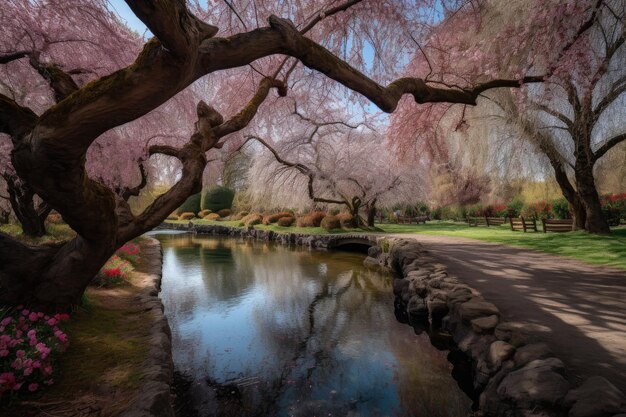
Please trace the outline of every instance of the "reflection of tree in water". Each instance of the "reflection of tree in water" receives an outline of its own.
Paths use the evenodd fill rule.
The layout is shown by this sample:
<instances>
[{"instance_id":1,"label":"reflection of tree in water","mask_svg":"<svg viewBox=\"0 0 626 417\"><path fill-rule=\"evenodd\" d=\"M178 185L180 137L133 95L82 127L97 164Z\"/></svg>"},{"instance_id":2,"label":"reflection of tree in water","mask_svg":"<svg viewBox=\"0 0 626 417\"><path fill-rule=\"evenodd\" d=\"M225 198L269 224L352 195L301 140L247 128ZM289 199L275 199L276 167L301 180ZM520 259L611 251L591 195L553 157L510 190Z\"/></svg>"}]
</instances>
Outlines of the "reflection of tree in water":
<instances>
[{"instance_id":1,"label":"reflection of tree in water","mask_svg":"<svg viewBox=\"0 0 626 417\"><path fill-rule=\"evenodd\" d=\"M447 365L442 367L426 346L413 346L417 338L394 320L390 277L362 268L362 255L336 252L320 252L301 249L292 250L276 245L242 240L207 238L185 235L175 238L169 236L163 245L167 255L171 252L176 271L190 276L180 277L179 288L169 287L169 303L177 320L186 320L203 308L238 310L247 308L244 318L251 320L238 333L247 335L249 325L256 335L248 348L250 353L243 356L225 355L207 345L200 339L219 323L211 322L193 332L188 329L184 340L178 340L186 356L182 362L194 367L213 363L206 376L210 394L218 397L219 416L268 416L282 414L309 416L322 414L347 415L352 409L374 417L378 405L382 411L397 407L406 409L409 416L413 410L411 396L418 395L425 406L417 410L428 410L432 416L445 409L438 398L451 397L444 382L415 390L410 386L423 382L420 377L440 372L449 377ZM237 374L230 371L229 358L240 358ZM407 336L399 340L395 325L399 325ZM399 360L407 373L398 372L394 366ZM401 383L399 391L393 379L394 372ZM246 347L247 340L233 343ZM461 415L451 410L444 415ZM431 370L433 358L437 369Z\"/></svg>"},{"instance_id":2,"label":"reflection of tree in water","mask_svg":"<svg viewBox=\"0 0 626 417\"><path fill-rule=\"evenodd\" d=\"M270 344L276 357L284 359L273 371L262 370L262 374L266 375L265 385L259 399L263 406L261 415L273 415L280 408L289 408L296 415L306 415L310 413L331 412L335 415L344 415L350 410L379 396L385 388L386 380L361 381L355 389L352 372L355 363L352 359L352 350L360 348L350 346L351 335L374 333L384 333L387 320L392 320L389 311L389 300L381 290L384 286L384 276L358 269L341 273L330 272L317 279L317 290L313 297L305 293L293 294L294 298L306 299L307 303L295 303L299 307L285 313L293 317L305 317L306 320L291 321L287 327L281 316L268 311L256 316L266 343ZM348 398L341 390L352 391L354 395ZM320 389L328 391L324 398L320 399ZM374 345L370 349L377 350Z\"/></svg>"}]
</instances>

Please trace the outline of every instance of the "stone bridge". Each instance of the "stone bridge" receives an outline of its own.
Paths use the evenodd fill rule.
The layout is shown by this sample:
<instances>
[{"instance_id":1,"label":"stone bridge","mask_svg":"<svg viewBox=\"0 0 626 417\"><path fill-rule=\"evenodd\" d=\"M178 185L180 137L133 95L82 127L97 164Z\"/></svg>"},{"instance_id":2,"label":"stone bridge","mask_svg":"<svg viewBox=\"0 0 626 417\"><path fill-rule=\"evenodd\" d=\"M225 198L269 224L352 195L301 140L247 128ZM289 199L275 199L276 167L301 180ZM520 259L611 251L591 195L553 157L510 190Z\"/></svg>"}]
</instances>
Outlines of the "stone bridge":
<instances>
[{"instance_id":1,"label":"stone bridge","mask_svg":"<svg viewBox=\"0 0 626 417\"><path fill-rule=\"evenodd\" d=\"M358 252L367 253L368 249L376 244L376 237L374 236L362 234L350 234L348 235L334 235L330 236L326 246L329 249L348 250Z\"/></svg>"}]
</instances>

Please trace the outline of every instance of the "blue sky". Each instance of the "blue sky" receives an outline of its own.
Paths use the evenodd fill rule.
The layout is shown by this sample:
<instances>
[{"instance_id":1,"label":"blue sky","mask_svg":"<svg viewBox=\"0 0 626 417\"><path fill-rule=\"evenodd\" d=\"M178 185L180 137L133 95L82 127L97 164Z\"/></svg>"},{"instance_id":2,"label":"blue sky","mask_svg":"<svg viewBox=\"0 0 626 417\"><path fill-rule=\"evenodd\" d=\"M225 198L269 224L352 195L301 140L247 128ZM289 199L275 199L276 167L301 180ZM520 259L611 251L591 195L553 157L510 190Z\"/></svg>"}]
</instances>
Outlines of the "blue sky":
<instances>
[{"instance_id":1,"label":"blue sky","mask_svg":"<svg viewBox=\"0 0 626 417\"><path fill-rule=\"evenodd\" d=\"M128 6L124 0L108 0L109 5L110 9L116 12L121 18L125 20L127 25L138 33L143 34L147 29L145 25L135 16Z\"/></svg>"}]
</instances>

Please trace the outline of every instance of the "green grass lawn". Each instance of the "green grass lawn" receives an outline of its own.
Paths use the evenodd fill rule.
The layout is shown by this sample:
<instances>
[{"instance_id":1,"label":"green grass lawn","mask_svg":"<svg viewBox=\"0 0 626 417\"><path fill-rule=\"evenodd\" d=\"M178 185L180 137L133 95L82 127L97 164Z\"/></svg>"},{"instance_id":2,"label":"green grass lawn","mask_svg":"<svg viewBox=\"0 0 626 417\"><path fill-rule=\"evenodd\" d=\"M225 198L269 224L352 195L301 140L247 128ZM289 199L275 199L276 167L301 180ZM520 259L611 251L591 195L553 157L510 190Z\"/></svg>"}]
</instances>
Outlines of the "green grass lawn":
<instances>
[{"instance_id":1,"label":"green grass lawn","mask_svg":"<svg viewBox=\"0 0 626 417\"><path fill-rule=\"evenodd\" d=\"M75 233L67 224L63 223L56 224L50 223L46 224L46 228L47 234L39 238L34 238L27 236L22 233L21 225L14 223L10 223L8 224L0 224L0 231L13 237L25 243L32 244L36 244L52 242L56 242L68 240L74 237Z\"/></svg>"},{"instance_id":2,"label":"green grass lawn","mask_svg":"<svg viewBox=\"0 0 626 417\"><path fill-rule=\"evenodd\" d=\"M470 227L465 224L441 222L430 222L425 225L382 225L381 228L388 233L409 233L451 236L468 238L514 246L527 248L573 258L592 264L601 264L626 269L626 227L613 228L611 234L607 236L592 235L584 232L546 233L540 232L534 233L512 232L508 226L484 227Z\"/></svg>"},{"instance_id":3,"label":"green grass lawn","mask_svg":"<svg viewBox=\"0 0 626 417\"><path fill-rule=\"evenodd\" d=\"M374 230L355 229L351 230L340 230L329 232L321 228L310 228L282 227L275 225L258 225L254 228L279 232L308 233L312 234L349 233L360 232L421 234L440 235L469 238L496 243L527 248L577 259L592 264L606 265L626 270L626 227L613 228L610 236L593 235L583 232L553 233L527 233L511 231L508 225L492 227L470 227L463 223L442 222L434 221L426 224L416 225L408 225L386 224L380 225ZM193 220L197 224L211 224L238 227L239 221L219 221ZM169 221L173 223L188 223L188 221Z\"/></svg>"}]
</instances>

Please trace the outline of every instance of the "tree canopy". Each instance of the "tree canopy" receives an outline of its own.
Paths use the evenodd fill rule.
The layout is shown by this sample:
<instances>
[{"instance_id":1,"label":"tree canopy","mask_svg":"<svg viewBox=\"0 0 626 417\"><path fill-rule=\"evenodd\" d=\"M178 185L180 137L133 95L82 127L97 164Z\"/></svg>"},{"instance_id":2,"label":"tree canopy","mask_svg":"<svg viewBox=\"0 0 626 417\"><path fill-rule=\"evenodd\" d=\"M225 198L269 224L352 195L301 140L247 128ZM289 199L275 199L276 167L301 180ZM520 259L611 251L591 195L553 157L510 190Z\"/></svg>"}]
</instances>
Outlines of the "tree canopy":
<instances>
[{"instance_id":1,"label":"tree canopy","mask_svg":"<svg viewBox=\"0 0 626 417\"><path fill-rule=\"evenodd\" d=\"M347 158L366 160L368 152L380 158L360 165L361 178L383 178L383 174L366 172L388 158L391 175L409 179L404 170L408 163L424 164L433 159L437 145L408 152L418 136L442 142L438 128L453 104L464 106L455 130L465 130L465 106L475 106L496 89L520 89L532 93L531 83L556 82L569 74L581 75L586 63L600 62L590 39L598 33L597 24L612 12L623 32L623 2L606 0L557 2L515 1L505 9L490 1L410 0L286 1L208 2L125 0L128 6L150 31L143 35L131 30L105 0L32 1L8 0L0 13L7 35L0 38L0 130L3 153L0 170L18 177L77 232L76 238L63 245L40 248L27 247L0 233L0 302L25 302L51 309L64 308L77 301L91 278L118 246L158 225L191 195L200 191L207 166L215 167L251 136L274 138L291 158L297 140L288 138L293 133L300 139L325 133L319 125L339 120L349 125L374 124L379 132L366 140L387 145L370 152L356 149L357 135L336 135L334 157L340 157L340 151L353 152ZM160 176L158 170L168 158L176 160L175 184L138 213L131 210L127 200ZM296 102L295 117L310 118L297 132L290 131ZM306 165L308 172L316 171L314 184L327 170ZM403 158L392 158L391 148L401 151ZM341 163L329 163L337 177ZM393 113L388 130L385 113ZM28 258L29 272L23 269Z\"/></svg>"}]
</instances>

